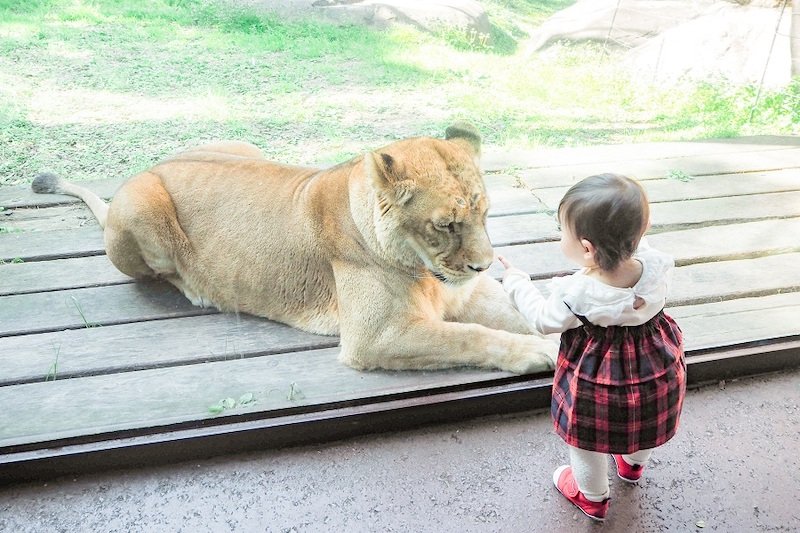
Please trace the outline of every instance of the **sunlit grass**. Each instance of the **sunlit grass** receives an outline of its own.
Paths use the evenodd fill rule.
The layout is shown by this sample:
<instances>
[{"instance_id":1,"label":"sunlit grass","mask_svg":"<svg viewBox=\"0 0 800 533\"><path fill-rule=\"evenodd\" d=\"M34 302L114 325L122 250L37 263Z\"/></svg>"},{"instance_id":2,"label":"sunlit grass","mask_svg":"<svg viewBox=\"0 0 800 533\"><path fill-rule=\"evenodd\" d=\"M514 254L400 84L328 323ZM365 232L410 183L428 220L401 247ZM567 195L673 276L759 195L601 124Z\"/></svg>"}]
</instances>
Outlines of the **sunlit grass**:
<instances>
[{"instance_id":1,"label":"sunlit grass","mask_svg":"<svg viewBox=\"0 0 800 533\"><path fill-rule=\"evenodd\" d=\"M270 158L301 164L332 164L400 137L415 135L440 135L451 120L470 120L478 126L487 144L511 147L561 146L796 132L800 123L800 85L762 94L757 107L755 88L686 83L681 86L655 86L631 76L597 47L556 45L538 54L528 54L523 45L533 28L553 12L571 4L573 0L491 0L485 4L495 28L487 41L476 43L474 36L450 29L429 36L407 26L381 32L355 26L338 26L315 20L292 20L234 6L228 0L0 0L0 184L21 183L45 168L77 180L130 174L181 148L218 138L244 139L258 144Z\"/></svg>"}]
</instances>

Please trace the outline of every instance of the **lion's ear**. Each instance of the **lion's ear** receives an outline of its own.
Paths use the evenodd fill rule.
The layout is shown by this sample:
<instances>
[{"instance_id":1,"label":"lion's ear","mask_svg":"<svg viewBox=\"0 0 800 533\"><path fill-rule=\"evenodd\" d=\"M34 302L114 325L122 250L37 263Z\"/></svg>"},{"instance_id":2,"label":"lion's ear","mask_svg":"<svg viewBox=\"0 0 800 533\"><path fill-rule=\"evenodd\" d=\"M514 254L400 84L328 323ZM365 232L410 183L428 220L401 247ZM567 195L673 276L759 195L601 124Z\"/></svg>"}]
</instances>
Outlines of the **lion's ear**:
<instances>
[{"instance_id":1,"label":"lion's ear","mask_svg":"<svg viewBox=\"0 0 800 533\"><path fill-rule=\"evenodd\" d=\"M457 122L446 128L445 133L445 139L450 141L457 142L467 149L476 159L480 156L481 144L481 138L479 133L474 126L466 122Z\"/></svg>"},{"instance_id":2,"label":"lion's ear","mask_svg":"<svg viewBox=\"0 0 800 533\"><path fill-rule=\"evenodd\" d=\"M394 204L401 205L405 203L413 196L416 186L414 181L405 177L401 162L389 154L376 152L369 152L365 158L365 165L373 187L387 196Z\"/></svg>"}]
</instances>

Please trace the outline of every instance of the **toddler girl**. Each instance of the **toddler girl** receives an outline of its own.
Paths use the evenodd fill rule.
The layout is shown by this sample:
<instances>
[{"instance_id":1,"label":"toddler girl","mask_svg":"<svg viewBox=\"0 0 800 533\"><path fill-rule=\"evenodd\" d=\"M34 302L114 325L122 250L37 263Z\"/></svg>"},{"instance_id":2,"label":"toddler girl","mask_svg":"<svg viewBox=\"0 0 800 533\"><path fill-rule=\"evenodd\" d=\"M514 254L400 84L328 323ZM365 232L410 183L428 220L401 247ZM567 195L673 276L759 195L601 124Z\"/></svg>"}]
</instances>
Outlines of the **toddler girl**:
<instances>
[{"instance_id":1,"label":"toddler girl","mask_svg":"<svg viewBox=\"0 0 800 533\"><path fill-rule=\"evenodd\" d=\"M636 484L651 453L676 433L685 392L685 368L681 329L663 310L673 263L672 257L649 247L642 238L649 226L649 206L645 192L636 181L620 175L604 174L586 178L570 188L559 204L558 217L562 231L561 248L566 257L581 267L574 275L552 279L549 298L544 298L525 273L499 258L506 268L502 284L528 322L542 333L562 332L552 394L551 411L556 432L569 446L570 464L559 467L552 476L555 486L566 498L594 520L605 519L610 498L606 454L612 455L620 479Z\"/></svg>"}]
</instances>

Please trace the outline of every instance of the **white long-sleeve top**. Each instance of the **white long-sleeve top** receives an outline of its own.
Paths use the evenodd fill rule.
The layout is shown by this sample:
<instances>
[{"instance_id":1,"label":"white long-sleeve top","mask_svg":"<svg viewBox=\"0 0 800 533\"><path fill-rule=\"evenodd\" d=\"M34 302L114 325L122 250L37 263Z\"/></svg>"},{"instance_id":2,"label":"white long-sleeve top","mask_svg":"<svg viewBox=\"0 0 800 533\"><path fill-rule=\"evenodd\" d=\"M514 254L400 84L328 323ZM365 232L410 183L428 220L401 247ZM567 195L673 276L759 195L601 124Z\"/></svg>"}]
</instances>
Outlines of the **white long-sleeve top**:
<instances>
[{"instance_id":1,"label":"white long-sleeve top","mask_svg":"<svg viewBox=\"0 0 800 533\"><path fill-rule=\"evenodd\" d=\"M528 274L516 268L506 269L503 278L503 286L512 299L515 305L532 327L544 334L562 332L582 325L576 315L581 315L594 325L605 327L613 325L634 326L646 323L664 307L674 264L673 257L650 247L643 238L633 257L642 263L643 269L639 281L631 288L613 287L587 275L587 269L582 269L571 275L553 278L549 285L549 297L545 298L532 282ZM644 303L634 310L634 302L639 297Z\"/></svg>"}]
</instances>

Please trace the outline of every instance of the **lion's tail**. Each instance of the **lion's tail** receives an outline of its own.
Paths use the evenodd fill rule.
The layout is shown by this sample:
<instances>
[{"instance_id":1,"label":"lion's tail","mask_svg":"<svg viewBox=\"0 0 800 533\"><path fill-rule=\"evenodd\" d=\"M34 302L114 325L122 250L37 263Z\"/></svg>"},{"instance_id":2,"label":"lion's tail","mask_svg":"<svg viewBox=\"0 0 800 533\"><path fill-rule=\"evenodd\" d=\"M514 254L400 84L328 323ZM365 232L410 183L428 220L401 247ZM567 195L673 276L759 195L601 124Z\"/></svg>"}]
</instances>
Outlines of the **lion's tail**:
<instances>
[{"instance_id":1,"label":"lion's tail","mask_svg":"<svg viewBox=\"0 0 800 533\"><path fill-rule=\"evenodd\" d=\"M36 193L41 193L64 194L74 196L79 198L86 203L98 221L101 227L105 228L106 220L109 207L98 195L86 188L69 182L51 173L41 173L35 177L32 183L32 190Z\"/></svg>"}]
</instances>

